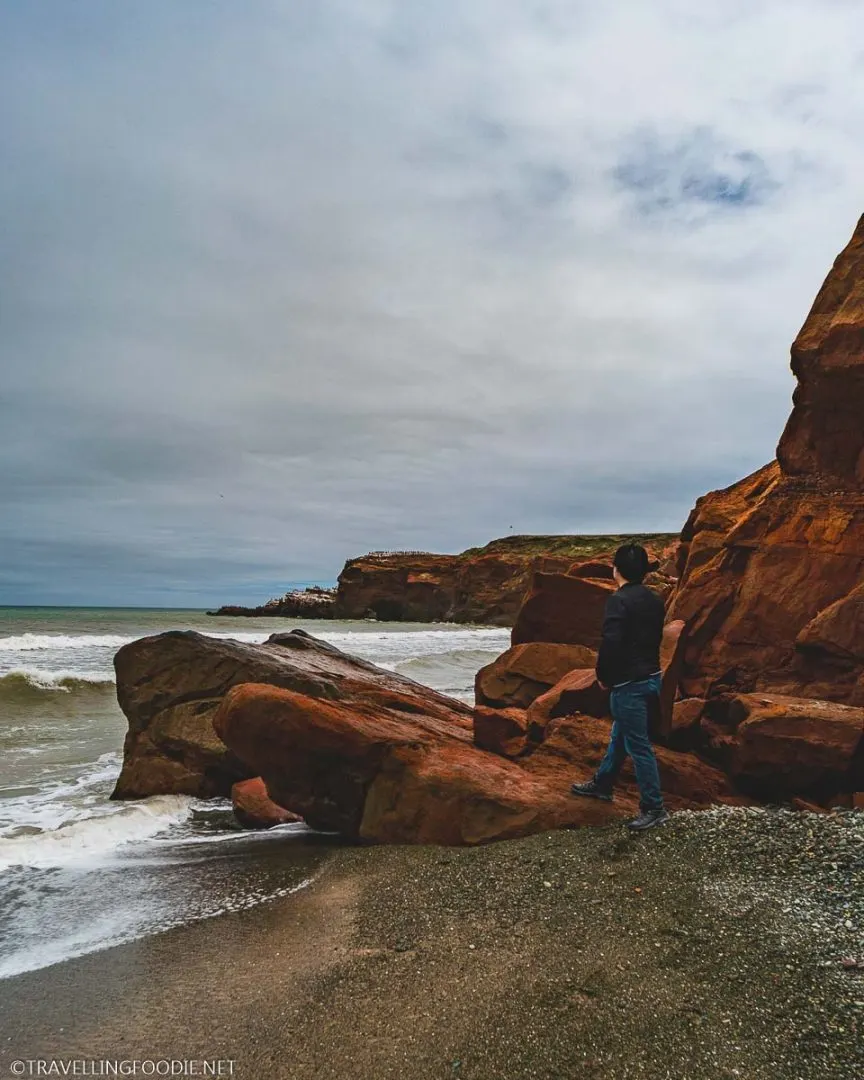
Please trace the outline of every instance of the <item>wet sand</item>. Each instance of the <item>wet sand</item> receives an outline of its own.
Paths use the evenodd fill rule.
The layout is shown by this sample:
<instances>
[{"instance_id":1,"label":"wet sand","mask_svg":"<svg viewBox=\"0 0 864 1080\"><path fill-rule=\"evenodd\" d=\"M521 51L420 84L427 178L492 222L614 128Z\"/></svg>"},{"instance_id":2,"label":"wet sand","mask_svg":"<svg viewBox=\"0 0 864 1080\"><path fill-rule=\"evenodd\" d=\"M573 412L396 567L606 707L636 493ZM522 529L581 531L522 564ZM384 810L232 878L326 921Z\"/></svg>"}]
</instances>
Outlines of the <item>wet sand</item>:
<instances>
[{"instance_id":1,"label":"wet sand","mask_svg":"<svg viewBox=\"0 0 864 1080\"><path fill-rule=\"evenodd\" d=\"M246 911L230 914L0 982L0 1076L15 1058L231 1059L240 1078L473 1078L477 1080L520 1080L524 1077L671 1080L850 1080L864 1071L861 1030L864 973L841 963L862 944L860 882L853 896L864 817L779 816L725 812L719 815L678 815L670 827L634 840L617 828L550 834L479 849L402 848L336 849L304 892Z\"/></svg>"}]
</instances>

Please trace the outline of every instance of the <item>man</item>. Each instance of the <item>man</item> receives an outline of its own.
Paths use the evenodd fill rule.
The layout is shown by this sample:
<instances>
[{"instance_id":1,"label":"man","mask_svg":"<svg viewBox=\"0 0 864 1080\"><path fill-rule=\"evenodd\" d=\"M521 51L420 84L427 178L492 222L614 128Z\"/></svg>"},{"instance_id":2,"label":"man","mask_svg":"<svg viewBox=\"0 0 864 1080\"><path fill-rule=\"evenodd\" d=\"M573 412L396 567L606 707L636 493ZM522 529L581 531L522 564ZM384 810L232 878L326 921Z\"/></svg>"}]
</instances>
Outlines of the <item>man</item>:
<instances>
[{"instance_id":1,"label":"man","mask_svg":"<svg viewBox=\"0 0 864 1080\"><path fill-rule=\"evenodd\" d=\"M596 672L600 685L611 690L610 702L613 723L610 742L603 761L592 779L585 783L572 784L571 793L611 801L613 786L628 753L632 760L640 793L640 815L628 823L630 830L641 831L666 822L670 818L664 807L656 758L648 734L649 708L656 707L661 687L660 652L665 613L663 600L641 583L651 567L645 547L629 542L617 550L613 561L615 581L620 588L607 599Z\"/></svg>"}]
</instances>

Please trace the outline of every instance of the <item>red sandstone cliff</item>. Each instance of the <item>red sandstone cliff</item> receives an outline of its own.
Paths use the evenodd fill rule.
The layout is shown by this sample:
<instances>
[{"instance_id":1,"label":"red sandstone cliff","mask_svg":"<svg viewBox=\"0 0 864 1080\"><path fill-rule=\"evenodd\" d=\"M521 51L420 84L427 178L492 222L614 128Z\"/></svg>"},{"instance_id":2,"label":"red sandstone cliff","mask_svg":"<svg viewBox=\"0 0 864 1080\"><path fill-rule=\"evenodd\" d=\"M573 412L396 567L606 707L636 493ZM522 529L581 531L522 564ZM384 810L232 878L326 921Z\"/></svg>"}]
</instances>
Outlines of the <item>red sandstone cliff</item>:
<instances>
[{"instance_id":1,"label":"red sandstone cliff","mask_svg":"<svg viewBox=\"0 0 864 1080\"><path fill-rule=\"evenodd\" d=\"M682 533L679 560L680 583L670 605L670 615L687 620L690 633L685 659L684 686L690 695L715 695L724 690L762 690L864 705L864 407L864 217L846 248L838 257L791 349L792 367L798 379L793 410L778 447L778 460L727 489L710 493L698 501Z\"/></svg>"},{"instance_id":2,"label":"red sandstone cliff","mask_svg":"<svg viewBox=\"0 0 864 1080\"><path fill-rule=\"evenodd\" d=\"M619 536L515 536L493 541L484 547L471 549L458 555L440 555L424 553L375 553L348 561L340 576L333 612L336 618L356 619L371 616L384 620L424 621L437 620L505 626L512 626L537 573L567 573L575 563L590 559L608 561L624 538ZM660 552L677 538L662 534L639 538Z\"/></svg>"}]
</instances>

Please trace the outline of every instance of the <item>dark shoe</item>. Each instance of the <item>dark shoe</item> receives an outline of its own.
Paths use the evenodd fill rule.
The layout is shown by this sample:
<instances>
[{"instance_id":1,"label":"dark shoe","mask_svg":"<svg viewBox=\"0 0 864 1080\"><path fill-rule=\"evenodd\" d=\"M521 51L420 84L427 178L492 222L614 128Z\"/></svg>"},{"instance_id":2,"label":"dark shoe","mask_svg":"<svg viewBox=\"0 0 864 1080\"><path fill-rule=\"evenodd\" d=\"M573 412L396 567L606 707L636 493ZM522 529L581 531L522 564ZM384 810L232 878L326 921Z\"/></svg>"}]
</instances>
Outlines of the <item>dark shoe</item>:
<instances>
[{"instance_id":1,"label":"dark shoe","mask_svg":"<svg viewBox=\"0 0 864 1080\"><path fill-rule=\"evenodd\" d=\"M596 798L605 801L611 802L613 798L611 791L598 785L593 778L585 783L574 783L571 787L571 794Z\"/></svg>"},{"instance_id":2,"label":"dark shoe","mask_svg":"<svg viewBox=\"0 0 864 1080\"><path fill-rule=\"evenodd\" d=\"M628 828L633 831L643 831L665 823L670 820L670 814L663 808L655 810L645 810L640 812L639 816L627 823Z\"/></svg>"}]
</instances>

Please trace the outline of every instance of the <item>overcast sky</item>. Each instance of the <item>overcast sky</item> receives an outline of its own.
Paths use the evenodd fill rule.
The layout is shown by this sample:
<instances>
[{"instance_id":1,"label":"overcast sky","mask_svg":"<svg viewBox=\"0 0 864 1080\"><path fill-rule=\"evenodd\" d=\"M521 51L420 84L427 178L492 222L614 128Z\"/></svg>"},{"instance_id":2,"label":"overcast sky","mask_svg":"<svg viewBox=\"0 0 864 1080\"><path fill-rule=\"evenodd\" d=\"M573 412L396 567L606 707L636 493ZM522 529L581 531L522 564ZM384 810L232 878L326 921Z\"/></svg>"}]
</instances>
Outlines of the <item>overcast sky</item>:
<instances>
[{"instance_id":1,"label":"overcast sky","mask_svg":"<svg viewBox=\"0 0 864 1080\"><path fill-rule=\"evenodd\" d=\"M0 24L0 603L195 605L264 600L296 581L334 580L346 557L377 548L456 551L510 533L678 530L698 495L728 484L770 460L790 407L789 347L830 265L864 208L864 7L856 0L647 0L604 4L559 0L3 0Z\"/></svg>"}]
</instances>

